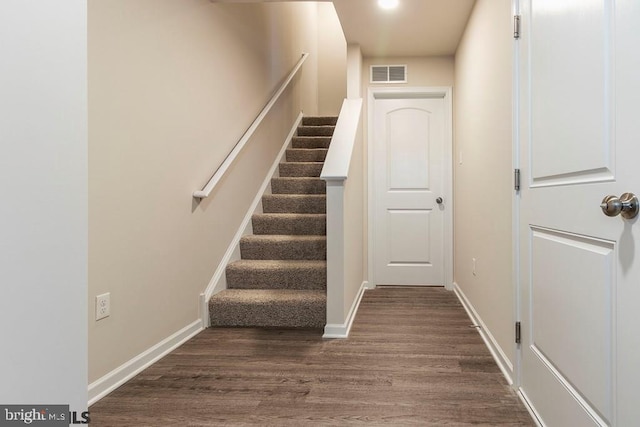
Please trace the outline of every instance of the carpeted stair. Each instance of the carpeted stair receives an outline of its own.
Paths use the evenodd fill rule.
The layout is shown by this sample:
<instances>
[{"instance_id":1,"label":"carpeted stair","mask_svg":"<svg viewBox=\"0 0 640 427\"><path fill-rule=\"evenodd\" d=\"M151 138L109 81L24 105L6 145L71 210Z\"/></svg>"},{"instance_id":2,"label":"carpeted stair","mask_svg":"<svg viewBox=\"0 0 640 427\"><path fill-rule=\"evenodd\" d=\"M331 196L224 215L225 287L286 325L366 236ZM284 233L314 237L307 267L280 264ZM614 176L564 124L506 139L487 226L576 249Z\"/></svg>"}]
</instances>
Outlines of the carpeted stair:
<instances>
[{"instance_id":1,"label":"carpeted stair","mask_svg":"<svg viewBox=\"0 0 640 427\"><path fill-rule=\"evenodd\" d=\"M232 262L226 268L227 289L213 296L209 302L211 325L215 327L271 327L294 328L321 328L325 326L326 309L326 187L324 182L319 178L336 123L337 117L304 117L292 142L292 147L286 151L286 161L279 165L279 177L273 178L271 184L272 194L265 194L262 199L263 213L252 216L253 235L243 236L240 242L241 260Z\"/></svg>"}]
</instances>

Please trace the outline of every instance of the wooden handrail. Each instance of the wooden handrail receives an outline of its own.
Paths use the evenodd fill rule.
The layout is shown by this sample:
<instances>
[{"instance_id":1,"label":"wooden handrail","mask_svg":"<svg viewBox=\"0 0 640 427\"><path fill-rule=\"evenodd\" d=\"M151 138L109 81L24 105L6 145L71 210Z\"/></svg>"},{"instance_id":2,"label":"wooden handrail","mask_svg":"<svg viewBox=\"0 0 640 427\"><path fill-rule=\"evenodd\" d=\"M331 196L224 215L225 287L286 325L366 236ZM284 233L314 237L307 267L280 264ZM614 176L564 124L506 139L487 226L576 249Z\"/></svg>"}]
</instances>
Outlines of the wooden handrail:
<instances>
[{"instance_id":1,"label":"wooden handrail","mask_svg":"<svg viewBox=\"0 0 640 427\"><path fill-rule=\"evenodd\" d=\"M202 190L194 191L193 196L195 198L202 199L208 197L218 183L224 175L251 137L266 116L293 79L309 55L309 53L303 53L301 57L278 90L275 93L256 118L251 125L236 144Z\"/></svg>"}]
</instances>

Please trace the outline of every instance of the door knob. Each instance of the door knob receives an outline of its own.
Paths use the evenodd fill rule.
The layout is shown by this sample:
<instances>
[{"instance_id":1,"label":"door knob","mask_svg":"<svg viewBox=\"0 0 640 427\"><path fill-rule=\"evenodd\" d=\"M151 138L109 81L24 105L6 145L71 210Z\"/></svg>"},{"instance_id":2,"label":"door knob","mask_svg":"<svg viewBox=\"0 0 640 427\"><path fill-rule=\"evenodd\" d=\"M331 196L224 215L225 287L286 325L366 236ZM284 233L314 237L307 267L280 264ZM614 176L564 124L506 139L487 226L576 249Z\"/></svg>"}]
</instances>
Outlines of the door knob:
<instances>
[{"instance_id":1,"label":"door knob","mask_svg":"<svg viewBox=\"0 0 640 427\"><path fill-rule=\"evenodd\" d=\"M624 218L629 219L635 218L638 214L639 210L639 202L637 197L632 193L624 193L619 198L610 194L604 198L600 206L604 214L611 217L621 214Z\"/></svg>"},{"instance_id":2,"label":"door knob","mask_svg":"<svg viewBox=\"0 0 640 427\"><path fill-rule=\"evenodd\" d=\"M436 200L437 205L438 204L442 204L443 203L443 199L442 197L438 197Z\"/></svg>"}]
</instances>

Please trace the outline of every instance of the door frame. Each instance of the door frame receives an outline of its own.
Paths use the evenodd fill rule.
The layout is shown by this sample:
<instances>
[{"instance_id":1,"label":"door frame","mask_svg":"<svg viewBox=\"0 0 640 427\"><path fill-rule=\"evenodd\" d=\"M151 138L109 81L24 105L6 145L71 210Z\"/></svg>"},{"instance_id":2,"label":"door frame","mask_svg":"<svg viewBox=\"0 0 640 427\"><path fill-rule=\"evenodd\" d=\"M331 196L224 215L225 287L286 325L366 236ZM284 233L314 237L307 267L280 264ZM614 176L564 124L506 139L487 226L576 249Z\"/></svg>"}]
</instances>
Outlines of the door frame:
<instances>
[{"instance_id":1,"label":"door frame","mask_svg":"<svg viewBox=\"0 0 640 427\"><path fill-rule=\"evenodd\" d=\"M520 89L520 76L521 46L520 39L513 37L512 42L512 161L514 172L521 169L520 160L520 151L527 148L522 145L520 131L521 124L520 111L521 96ZM514 189L512 196L512 281L514 287L513 302L513 324L523 321L521 317L522 291L520 277L520 206L521 194L520 189ZM511 386L518 394L533 418L537 420L528 403L520 390L522 362L522 343L513 342L514 354L514 362ZM520 0L511 0L512 15L521 17Z\"/></svg>"},{"instance_id":2,"label":"door frame","mask_svg":"<svg viewBox=\"0 0 640 427\"><path fill-rule=\"evenodd\" d=\"M375 243L373 237L374 229L373 220L374 214L373 193L374 171L373 169L374 107L376 99L413 99L420 98L443 99L444 103L445 125L445 133L443 151L443 196L445 200L450 202L445 206L450 207L444 211L443 249L444 253L443 259L444 285L447 290L453 290L453 176L452 164L453 156L452 87L407 87L397 88L381 87L369 88L368 92L367 113L367 159L368 171L367 175L368 199L367 207L368 263L368 280L370 289L375 287L374 263Z\"/></svg>"}]
</instances>

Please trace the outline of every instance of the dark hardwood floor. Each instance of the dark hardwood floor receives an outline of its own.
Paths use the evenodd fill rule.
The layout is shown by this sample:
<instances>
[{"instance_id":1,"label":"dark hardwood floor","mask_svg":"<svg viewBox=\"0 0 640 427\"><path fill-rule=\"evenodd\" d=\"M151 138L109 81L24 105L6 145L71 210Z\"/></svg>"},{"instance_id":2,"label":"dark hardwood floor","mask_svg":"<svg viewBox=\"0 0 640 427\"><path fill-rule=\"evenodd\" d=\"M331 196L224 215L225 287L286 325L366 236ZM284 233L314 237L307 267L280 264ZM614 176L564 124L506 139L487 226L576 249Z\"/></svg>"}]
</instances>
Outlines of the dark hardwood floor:
<instances>
[{"instance_id":1,"label":"dark hardwood floor","mask_svg":"<svg viewBox=\"0 0 640 427\"><path fill-rule=\"evenodd\" d=\"M365 293L349 339L345 340L322 340L320 330L207 329L90 408L92 426L202 426L235 425L290 426L314 425L318 426L359 424L400 426L405 425L440 426L446 425L535 426L523 405L508 385L476 331L470 328L470 321L454 294L441 288L379 288Z\"/></svg>"}]
</instances>

